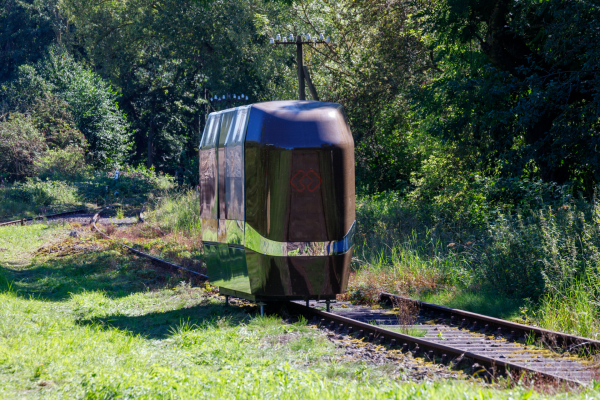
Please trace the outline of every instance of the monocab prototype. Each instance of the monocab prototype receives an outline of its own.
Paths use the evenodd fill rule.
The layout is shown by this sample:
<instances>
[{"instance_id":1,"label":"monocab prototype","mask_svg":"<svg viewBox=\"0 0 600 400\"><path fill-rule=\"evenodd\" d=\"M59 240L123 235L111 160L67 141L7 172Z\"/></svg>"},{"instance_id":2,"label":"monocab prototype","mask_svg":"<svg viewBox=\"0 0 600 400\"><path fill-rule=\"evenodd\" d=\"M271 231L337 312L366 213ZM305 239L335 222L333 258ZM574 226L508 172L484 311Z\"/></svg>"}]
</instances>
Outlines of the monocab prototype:
<instances>
[{"instance_id":1,"label":"monocab prototype","mask_svg":"<svg viewBox=\"0 0 600 400\"><path fill-rule=\"evenodd\" d=\"M341 104L311 101L277 101L249 105L211 113L208 118L199 148L200 170L200 191L202 236L209 279L223 294L259 301L303 299L330 300L347 289L356 226L355 206L354 143Z\"/></svg>"}]
</instances>

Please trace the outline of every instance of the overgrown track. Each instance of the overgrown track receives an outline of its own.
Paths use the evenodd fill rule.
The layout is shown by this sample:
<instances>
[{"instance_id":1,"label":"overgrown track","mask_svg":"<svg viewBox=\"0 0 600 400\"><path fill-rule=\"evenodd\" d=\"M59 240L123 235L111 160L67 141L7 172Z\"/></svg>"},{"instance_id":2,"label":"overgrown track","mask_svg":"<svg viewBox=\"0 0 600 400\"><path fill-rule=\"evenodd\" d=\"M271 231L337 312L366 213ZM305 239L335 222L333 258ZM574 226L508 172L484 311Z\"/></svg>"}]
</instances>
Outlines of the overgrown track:
<instances>
[{"instance_id":1,"label":"overgrown track","mask_svg":"<svg viewBox=\"0 0 600 400\"><path fill-rule=\"evenodd\" d=\"M0 223L0 226L17 225L24 225L29 222L32 222L38 220L50 219L57 218L70 215L83 213L87 213L88 211L86 208L77 210L59 213L42 216L35 217L31 218L26 218Z\"/></svg>"},{"instance_id":2,"label":"overgrown track","mask_svg":"<svg viewBox=\"0 0 600 400\"><path fill-rule=\"evenodd\" d=\"M99 219L102 212L109 207L106 207L95 214L92 220L92 224L94 229L103 237L116 243L139 256L146 258L150 260L155 264L172 269L184 271L191 274L207 280L208 280L208 276L204 275L192 270L186 268L156 257L133 248L122 243L114 239L100 230L96 224Z\"/></svg>"},{"instance_id":3,"label":"overgrown track","mask_svg":"<svg viewBox=\"0 0 600 400\"><path fill-rule=\"evenodd\" d=\"M502 336L495 336L493 332L479 332L460 327L462 319L453 322L448 310L444 307L446 314L431 317L419 318L420 325L407 326L398 323L399 318L398 314L389 310L376 310L359 307L338 308L336 311L328 312L306 306L297 302L292 302L289 306L293 314L300 315L316 323L321 327L340 334L348 335L404 352L410 352L414 356L421 356L426 360L437 363L447 364L469 370L472 374L489 377L504 376L517 380L522 378L570 387L589 384L597 376L595 367L587 360L541 349L533 349L520 343L513 342ZM389 328L405 331L422 330L423 337L417 337L394 331ZM406 301L407 299L385 294L383 299L396 300L393 305L398 305L398 300ZM454 310L456 315L460 315L461 310ZM561 333L550 332L558 337ZM418 313L428 310L422 308ZM500 323L496 321L496 326L500 327Z\"/></svg>"},{"instance_id":4,"label":"overgrown track","mask_svg":"<svg viewBox=\"0 0 600 400\"><path fill-rule=\"evenodd\" d=\"M573 352L591 355L600 352L600 341L578 336L548 330L528 325L508 321L470 312L438 305L387 293L381 293L379 299L381 303L385 303L390 306L394 306L402 302L412 303L419 309L421 314L425 314L431 318L443 321L450 325L468 329L472 331L503 337L510 341L520 341L540 342L546 347L561 352Z\"/></svg>"}]
</instances>

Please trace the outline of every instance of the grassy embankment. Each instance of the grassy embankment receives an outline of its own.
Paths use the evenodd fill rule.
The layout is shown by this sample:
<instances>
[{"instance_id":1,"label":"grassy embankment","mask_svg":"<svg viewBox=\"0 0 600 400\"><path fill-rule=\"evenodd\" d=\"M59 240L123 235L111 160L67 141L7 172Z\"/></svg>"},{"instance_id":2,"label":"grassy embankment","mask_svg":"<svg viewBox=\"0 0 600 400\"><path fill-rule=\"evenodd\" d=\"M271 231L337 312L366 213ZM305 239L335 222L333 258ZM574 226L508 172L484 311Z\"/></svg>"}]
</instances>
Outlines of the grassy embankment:
<instances>
[{"instance_id":1,"label":"grassy embankment","mask_svg":"<svg viewBox=\"0 0 600 400\"><path fill-rule=\"evenodd\" d=\"M463 398L541 398L520 387L503 391L465 382L447 382L411 383L401 382L402 372L392 365L375 366L359 360L344 359L342 350L337 349L320 333L301 323L289 324L272 317L261 318L251 309L224 306L209 288L190 286L181 276L156 268L142 260L122 253L120 249L75 226L37 224L32 226L0 228L0 398L194 398L201 397L238 398ZM67 237L66 232L78 228L81 237ZM596 395L594 391L587 391L580 396Z\"/></svg>"},{"instance_id":2,"label":"grassy embankment","mask_svg":"<svg viewBox=\"0 0 600 400\"><path fill-rule=\"evenodd\" d=\"M467 224L455 217L432 212L431 207L400 199L393 194L360 198L357 208L359 226L353 275L347 297L355 301L370 303L376 301L377 294L382 291L408 295L432 302L499 317L532 323L551 329L596 338L600 335L599 305L600 286L600 204L570 199L549 205L508 209L491 207L480 222Z\"/></svg>"}]
</instances>

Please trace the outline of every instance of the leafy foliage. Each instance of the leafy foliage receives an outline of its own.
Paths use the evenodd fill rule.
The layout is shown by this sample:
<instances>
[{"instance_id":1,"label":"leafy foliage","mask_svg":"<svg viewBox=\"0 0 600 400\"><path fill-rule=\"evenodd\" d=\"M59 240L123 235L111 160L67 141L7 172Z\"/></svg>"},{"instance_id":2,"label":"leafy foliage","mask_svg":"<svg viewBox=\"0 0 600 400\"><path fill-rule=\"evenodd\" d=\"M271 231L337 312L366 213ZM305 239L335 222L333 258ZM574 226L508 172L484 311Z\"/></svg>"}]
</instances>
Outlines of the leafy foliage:
<instances>
[{"instance_id":1,"label":"leafy foliage","mask_svg":"<svg viewBox=\"0 0 600 400\"><path fill-rule=\"evenodd\" d=\"M68 19L61 13L60 0L1 0L0 8L0 82L13 78L21 65L35 63L44 56L46 49L55 43L61 43L68 42L69 26Z\"/></svg>"},{"instance_id":2,"label":"leafy foliage","mask_svg":"<svg viewBox=\"0 0 600 400\"><path fill-rule=\"evenodd\" d=\"M30 118L21 114L11 114L8 119L0 122L0 170L13 176L18 178L22 178L35 175L35 170L34 163L38 155L46 149L46 144L42 135L35 129Z\"/></svg>"},{"instance_id":3,"label":"leafy foliage","mask_svg":"<svg viewBox=\"0 0 600 400\"><path fill-rule=\"evenodd\" d=\"M429 37L430 46L437 52L436 72L420 91L417 104L427 132L451 141L456 145L454 157L466 156L481 172L511 177L537 177L559 183L572 182L591 195L600 170L596 148L598 143L598 82L600 69L597 53L599 9L590 2L534 1L466 1L448 0L421 7L422 24Z\"/></svg>"}]
</instances>

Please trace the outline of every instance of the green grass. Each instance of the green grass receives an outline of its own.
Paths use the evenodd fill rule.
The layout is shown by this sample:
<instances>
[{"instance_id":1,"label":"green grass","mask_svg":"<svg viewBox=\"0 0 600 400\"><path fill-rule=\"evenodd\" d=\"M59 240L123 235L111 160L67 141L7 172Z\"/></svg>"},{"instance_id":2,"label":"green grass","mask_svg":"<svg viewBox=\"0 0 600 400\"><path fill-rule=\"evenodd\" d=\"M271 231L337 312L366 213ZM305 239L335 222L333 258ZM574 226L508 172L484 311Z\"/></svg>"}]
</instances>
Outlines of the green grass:
<instances>
[{"instance_id":1,"label":"green grass","mask_svg":"<svg viewBox=\"0 0 600 400\"><path fill-rule=\"evenodd\" d=\"M576 281L565 290L558 290L545 296L541 299L539 307L526 314L534 321L543 321L544 327L553 330L560 331L585 337L589 337L598 340L600 337L600 313L597 300L593 292L588 289L595 283L591 282L586 282Z\"/></svg>"},{"instance_id":2,"label":"green grass","mask_svg":"<svg viewBox=\"0 0 600 400\"><path fill-rule=\"evenodd\" d=\"M375 304L381 291L396 293L451 307L522 322L526 321L543 327L593 338L600 337L600 218L600 202L566 197L549 204L542 202L522 203L519 208L498 204L485 207L485 217L465 223L452 218L463 218L446 212L439 215L427 202L417 204L392 193L383 195L359 198L357 202L358 229L355 250L354 271L346 299L360 303Z\"/></svg>"},{"instance_id":3,"label":"green grass","mask_svg":"<svg viewBox=\"0 0 600 400\"><path fill-rule=\"evenodd\" d=\"M76 186L69 182L57 181L50 181L28 180L30 181L14 184L0 189L0 221L13 219L25 218L82 208L85 203L85 199L80 196Z\"/></svg>"},{"instance_id":4,"label":"green grass","mask_svg":"<svg viewBox=\"0 0 600 400\"><path fill-rule=\"evenodd\" d=\"M144 167L127 167L120 171L119 179L115 180L112 175L114 171L106 172L87 173L78 177L49 179L29 178L23 181L10 184L0 188L0 221L36 216L81 208L86 205L108 205L118 203L132 205L138 207L149 200L153 200L164 193L169 198L169 192L174 190L173 177L149 170Z\"/></svg>"},{"instance_id":5,"label":"green grass","mask_svg":"<svg viewBox=\"0 0 600 400\"><path fill-rule=\"evenodd\" d=\"M26 264L32 256L32 252L38 248L44 243L57 234L58 225L36 224L21 226L11 225L13 226L0 227L0 262L4 262L10 265L15 265Z\"/></svg>"},{"instance_id":6,"label":"green grass","mask_svg":"<svg viewBox=\"0 0 600 400\"><path fill-rule=\"evenodd\" d=\"M201 226L200 209L200 203L197 192L191 190L184 192L173 192L165 195L159 200L148 214L148 221L156 225L167 232L183 232L190 236L197 235L200 231Z\"/></svg>"},{"instance_id":7,"label":"green grass","mask_svg":"<svg viewBox=\"0 0 600 400\"><path fill-rule=\"evenodd\" d=\"M387 329L407 335L415 337L423 337L427 334L427 330L412 326L411 326L389 327L385 327L383 328Z\"/></svg>"},{"instance_id":8,"label":"green grass","mask_svg":"<svg viewBox=\"0 0 600 400\"><path fill-rule=\"evenodd\" d=\"M254 308L227 306L214 298L210 288L190 286L181 276L158 269L95 238L67 238L46 246L31 259L31 253L51 234L61 234L60 227L47 228L39 226L0 229L0 236L5 242L20 243L20 250L5 257L0 263L0 274L9 285L0 286L0 398L80 398L93 399L148 398L282 398L301 399L390 398L483 398L542 398L522 388L502 391L467 382L453 381L416 384L399 380L391 372L396 367L387 365L378 366L360 361L344 361L343 350L337 348L320 332L301 321L295 324L285 323L274 317L258 317ZM27 263L15 263L20 254L28 254ZM592 390L581 395L595 395Z\"/></svg>"}]
</instances>

